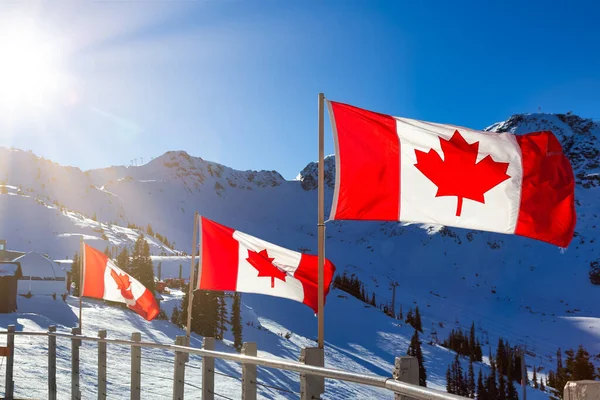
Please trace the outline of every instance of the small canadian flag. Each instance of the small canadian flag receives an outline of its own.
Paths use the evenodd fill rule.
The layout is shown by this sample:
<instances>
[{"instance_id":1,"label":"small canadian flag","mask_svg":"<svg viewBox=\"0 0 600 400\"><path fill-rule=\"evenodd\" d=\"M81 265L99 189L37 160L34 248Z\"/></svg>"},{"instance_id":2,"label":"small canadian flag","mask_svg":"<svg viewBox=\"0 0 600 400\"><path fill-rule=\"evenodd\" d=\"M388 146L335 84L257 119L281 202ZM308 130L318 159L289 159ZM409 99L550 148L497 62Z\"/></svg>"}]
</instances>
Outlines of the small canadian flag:
<instances>
[{"instance_id":1,"label":"small canadian flag","mask_svg":"<svg viewBox=\"0 0 600 400\"><path fill-rule=\"evenodd\" d=\"M115 302L124 303L131 309L149 321L155 318L160 312L159 308L153 295L148 289L135 279L119 268L102 252L84 243L84 249L82 275L82 295L85 297L97 298Z\"/></svg>"},{"instance_id":2,"label":"small canadian flag","mask_svg":"<svg viewBox=\"0 0 600 400\"><path fill-rule=\"evenodd\" d=\"M206 218L201 217L201 271L196 288L206 290L232 291L263 294L291 299L305 304L317 312L318 306L318 256L304 254L284 248L217 223ZM335 265L325 258L324 271L324 291L326 296L335 271Z\"/></svg>"}]
</instances>

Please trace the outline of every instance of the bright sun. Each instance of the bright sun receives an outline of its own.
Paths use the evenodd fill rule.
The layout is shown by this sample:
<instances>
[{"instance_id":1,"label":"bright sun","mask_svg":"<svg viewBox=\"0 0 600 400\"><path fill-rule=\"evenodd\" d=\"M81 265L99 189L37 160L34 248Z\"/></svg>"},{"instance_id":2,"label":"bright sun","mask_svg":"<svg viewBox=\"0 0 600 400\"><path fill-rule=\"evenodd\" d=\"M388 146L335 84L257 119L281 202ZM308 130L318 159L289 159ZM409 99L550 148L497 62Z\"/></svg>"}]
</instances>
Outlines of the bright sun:
<instances>
[{"instance_id":1,"label":"bright sun","mask_svg":"<svg viewBox=\"0 0 600 400\"><path fill-rule=\"evenodd\" d=\"M21 109L31 108L48 107L59 89L60 81L58 52L55 45L39 31L31 27L5 27L0 30L0 107L14 111Z\"/></svg>"}]
</instances>

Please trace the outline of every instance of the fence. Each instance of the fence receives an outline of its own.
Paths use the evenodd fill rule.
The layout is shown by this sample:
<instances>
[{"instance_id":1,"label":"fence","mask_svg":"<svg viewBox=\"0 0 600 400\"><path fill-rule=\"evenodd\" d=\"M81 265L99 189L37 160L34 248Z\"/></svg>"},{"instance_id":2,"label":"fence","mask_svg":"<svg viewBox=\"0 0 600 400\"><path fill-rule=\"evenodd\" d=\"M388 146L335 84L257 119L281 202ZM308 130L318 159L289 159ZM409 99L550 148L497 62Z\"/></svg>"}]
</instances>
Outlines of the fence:
<instances>
[{"instance_id":1,"label":"fence","mask_svg":"<svg viewBox=\"0 0 600 400\"><path fill-rule=\"evenodd\" d=\"M299 396L301 400L319 399L325 388L323 381L327 378L380 388L388 392L397 399L422 399L457 400L465 398L443 392L418 386L419 375L417 359L410 357L397 357L392 377L360 374L337 369L323 367L323 349L307 348L302 350L300 362L257 357L257 348L255 343L244 343L240 354L227 353L214 350L215 338L204 338L203 348L188 347L186 336L177 336L174 344L165 344L141 341L141 333L132 333L131 340L109 339L105 330L99 330L98 337L82 336L78 328L73 328L71 333L58 333L55 326L50 326L48 331L28 332L17 332L12 324L7 331L0 331L0 335L7 335L5 387L5 399L12 400L14 396L14 386L15 336L47 337L47 390L49 400L56 400L58 392L56 375L57 371L57 338L68 339L71 345L70 392L72 400L81 400L80 371L80 348L83 342L97 342L97 399L103 400L107 399L107 344L130 346L131 376L129 384L130 398L134 400L142 399L141 379L142 375L155 379L163 378L142 371L142 348L166 350L173 353L172 399L182 400L184 396L184 386L191 386L201 391L203 400L211 400L228 397L215 392L215 375L239 380L241 387L241 400L256 400L258 386L274 389ZM277 369L300 373L300 392L296 393L288 388L275 387L258 381L258 366L266 368ZM241 378L215 371L215 360L223 360L236 362L242 365ZM186 369L192 370L201 369L201 386L185 381ZM203 365L195 365L190 362L190 355L201 356ZM153 362L160 362L155 358L149 358Z\"/></svg>"}]
</instances>

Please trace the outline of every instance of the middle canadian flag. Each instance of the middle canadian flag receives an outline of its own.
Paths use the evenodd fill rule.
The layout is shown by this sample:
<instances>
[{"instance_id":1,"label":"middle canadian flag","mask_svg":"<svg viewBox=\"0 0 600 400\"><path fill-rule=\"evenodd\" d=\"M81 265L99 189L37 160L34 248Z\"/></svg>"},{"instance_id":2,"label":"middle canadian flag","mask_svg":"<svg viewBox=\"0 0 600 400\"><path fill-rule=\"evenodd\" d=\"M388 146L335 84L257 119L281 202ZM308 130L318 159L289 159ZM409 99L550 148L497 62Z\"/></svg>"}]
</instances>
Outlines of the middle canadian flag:
<instances>
[{"instance_id":1,"label":"middle canadian flag","mask_svg":"<svg viewBox=\"0 0 600 400\"><path fill-rule=\"evenodd\" d=\"M217 223L206 218L201 217L201 270L196 289L254 293L286 298L304 303L317 312L318 306L318 256L304 254L284 248ZM326 296L336 268L329 260L325 259L324 270L324 287Z\"/></svg>"}]
</instances>

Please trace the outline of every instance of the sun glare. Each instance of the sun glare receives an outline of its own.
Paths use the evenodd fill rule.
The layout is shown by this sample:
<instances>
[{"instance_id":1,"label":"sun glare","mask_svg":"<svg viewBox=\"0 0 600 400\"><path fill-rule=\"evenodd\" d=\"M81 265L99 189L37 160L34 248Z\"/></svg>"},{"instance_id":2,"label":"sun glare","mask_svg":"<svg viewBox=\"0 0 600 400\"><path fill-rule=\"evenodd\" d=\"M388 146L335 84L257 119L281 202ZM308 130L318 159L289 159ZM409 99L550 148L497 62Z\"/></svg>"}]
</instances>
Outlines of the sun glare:
<instances>
[{"instance_id":1,"label":"sun glare","mask_svg":"<svg viewBox=\"0 0 600 400\"><path fill-rule=\"evenodd\" d=\"M34 28L17 27L7 28L0 28L0 107L14 111L26 108L46 108L50 106L59 88L60 83L59 64L59 55L55 44L46 36Z\"/></svg>"}]
</instances>

